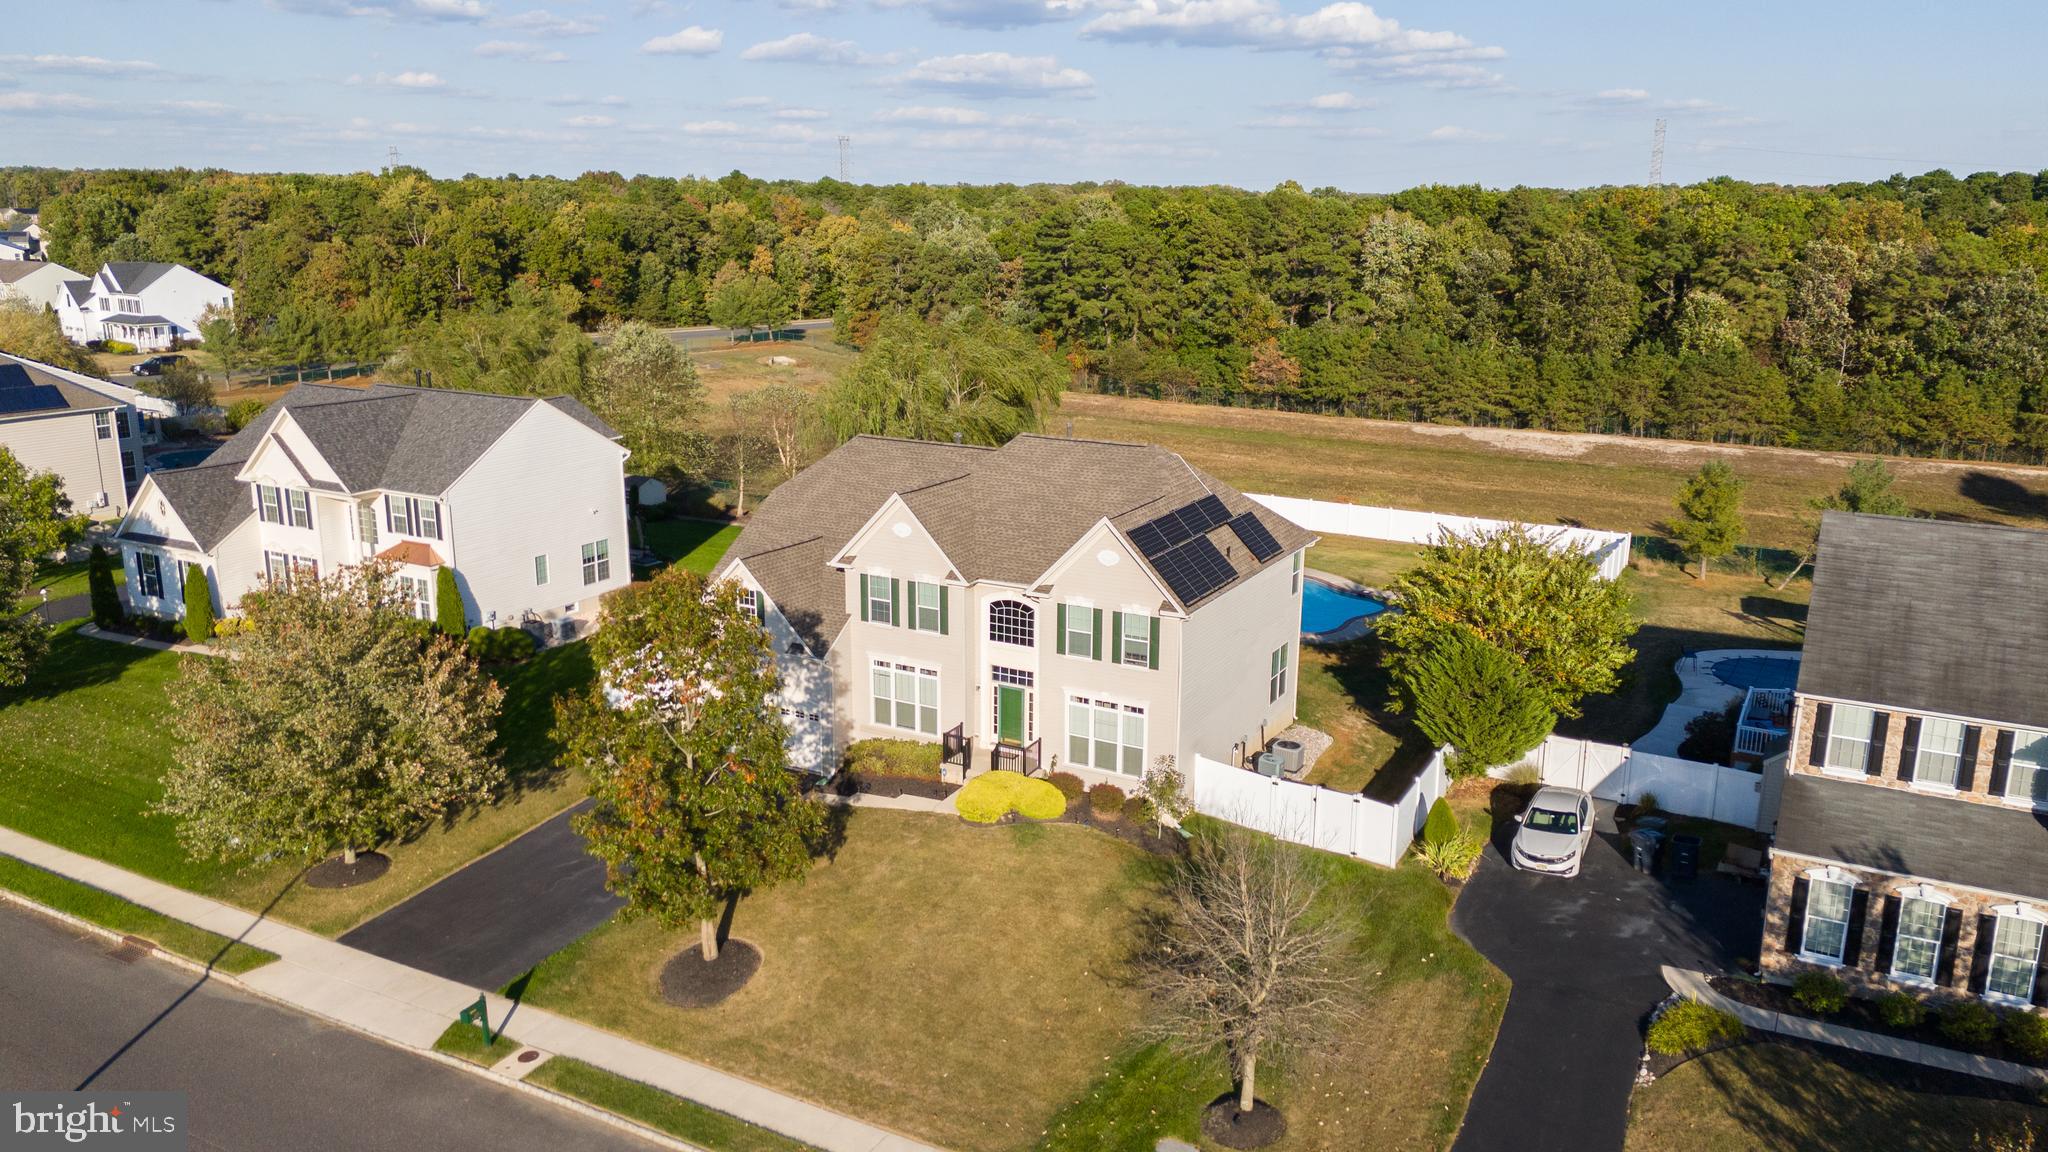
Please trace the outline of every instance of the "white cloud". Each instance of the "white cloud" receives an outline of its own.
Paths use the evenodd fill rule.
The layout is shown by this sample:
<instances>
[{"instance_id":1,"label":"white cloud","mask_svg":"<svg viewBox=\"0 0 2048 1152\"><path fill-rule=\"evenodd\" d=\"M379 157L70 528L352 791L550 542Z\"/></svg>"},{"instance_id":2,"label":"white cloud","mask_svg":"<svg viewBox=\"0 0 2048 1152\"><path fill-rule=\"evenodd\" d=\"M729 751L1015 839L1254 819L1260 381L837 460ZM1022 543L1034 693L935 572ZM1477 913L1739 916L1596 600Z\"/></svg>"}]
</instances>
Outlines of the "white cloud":
<instances>
[{"instance_id":1,"label":"white cloud","mask_svg":"<svg viewBox=\"0 0 2048 1152\"><path fill-rule=\"evenodd\" d=\"M726 136L739 135L742 131L741 125L731 121L714 120L685 122L681 126L681 130L685 135L696 136Z\"/></svg>"},{"instance_id":2,"label":"white cloud","mask_svg":"<svg viewBox=\"0 0 2048 1152\"><path fill-rule=\"evenodd\" d=\"M1500 141L1505 138L1499 134L1481 131L1454 125L1445 125L1432 130L1424 137L1427 141L1442 143L1491 143Z\"/></svg>"},{"instance_id":3,"label":"white cloud","mask_svg":"<svg viewBox=\"0 0 2048 1152\"><path fill-rule=\"evenodd\" d=\"M421 22L481 22L491 15L488 7L479 0L266 0L267 5L276 10L320 16L359 18L375 18Z\"/></svg>"},{"instance_id":4,"label":"white cloud","mask_svg":"<svg viewBox=\"0 0 2048 1152\"><path fill-rule=\"evenodd\" d=\"M828 119L832 113L822 109L802 107L787 107L775 110L772 114L774 119L789 121L812 121Z\"/></svg>"},{"instance_id":5,"label":"white cloud","mask_svg":"<svg viewBox=\"0 0 2048 1152\"><path fill-rule=\"evenodd\" d=\"M586 36L595 34L602 29L602 17L575 17L559 15L546 9L535 9L529 11L492 17L487 23L489 27L521 31L548 37Z\"/></svg>"},{"instance_id":6,"label":"white cloud","mask_svg":"<svg viewBox=\"0 0 2048 1152\"><path fill-rule=\"evenodd\" d=\"M788 10L821 12L837 10L840 6L839 0L777 0L779 7Z\"/></svg>"},{"instance_id":7,"label":"white cloud","mask_svg":"<svg viewBox=\"0 0 2048 1152\"><path fill-rule=\"evenodd\" d=\"M1442 52L1421 52L1368 55L1346 50L1334 50L1326 55L1332 67L1342 70L1366 68L1384 79L1416 81L1430 87L1442 89L1502 90L1509 87L1505 76L1496 70L1472 61L1498 59L1506 54L1499 48L1474 48Z\"/></svg>"},{"instance_id":8,"label":"white cloud","mask_svg":"<svg viewBox=\"0 0 2048 1152\"><path fill-rule=\"evenodd\" d=\"M1083 36L1107 39L1162 42L1211 46L1247 46L1277 49L1322 50L1342 46L1399 51L1442 51L1470 47L1470 41L1455 33L1406 29L1393 19L1380 16L1370 5L1354 2L1332 3L1305 15L1288 12L1274 0L1115 0L1113 9L1089 21L1082 29Z\"/></svg>"},{"instance_id":9,"label":"white cloud","mask_svg":"<svg viewBox=\"0 0 2048 1152\"><path fill-rule=\"evenodd\" d=\"M602 128L614 126L617 122L615 118L609 116L590 114L584 114L566 118L563 122L566 126L574 128Z\"/></svg>"},{"instance_id":10,"label":"white cloud","mask_svg":"<svg viewBox=\"0 0 2048 1152\"><path fill-rule=\"evenodd\" d=\"M1638 105L1649 102L1650 94L1647 90L1638 88L1615 88L1601 91L1588 98L1589 103L1612 105Z\"/></svg>"},{"instance_id":11,"label":"white cloud","mask_svg":"<svg viewBox=\"0 0 2048 1152\"><path fill-rule=\"evenodd\" d=\"M152 62L138 59L116 60L91 55L31 54L0 55L0 65L35 71L87 75L132 75L161 73L164 69Z\"/></svg>"},{"instance_id":12,"label":"white cloud","mask_svg":"<svg viewBox=\"0 0 2048 1152\"><path fill-rule=\"evenodd\" d=\"M597 97L590 97L574 94L563 94L544 100L548 105L559 107L582 107L586 106L625 107L629 103L624 98L614 95L608 95Z\"/></svg>"},{"instance_id":13,"label":"white cloud","mask_svg":"<svg viewBox=\"0 0 2048 1152\"><path fill-rule=\"evenodd\" d=\"M1375 101L1363 99L1348 91L1340 91L1313 96L1306 102L1307 106L1318 111L1344 111L1365 109L1375 106Z\"/></svg>"},{"instance_id":14,"label":"white cloud","mask_svg":"<svg viewBox=\"0 0 2048 1152\"><path fill-rule=\"evenodd\" d=\"M893 55L863 53L853 41L831 39L808 32L799 32L780 39L758 43L743 51L740 58L747 61L794 62L824 65L873 65L893 63L899 58Z\"/></svg>"},{"instance_id":15,"label":"white cloud","mask_svg":"<svg viewBox=\"0 0 2048 1152\"><path fill-rule=\"evenodd\" d=\"M481 57L515 59L529 62L546 63L559 63L569 59L565 53L547 48L539 44L527 41L493 40L478 45L474 50L474 54Z\"/></svg>"},{"instance_id":16,"label":"white cloud","mask_svg":"<svg viewBox=\"0 0 2048 1152\"><path fill-rule=\"evenodd\" d=\"M71 93L18 92L14 93L0 93L0 112L9 111L89 111L104 107L103 101Z\"/></svg>"},{"instance_id":17,"label":"white cloud","mask_svg":"<svg viewBox=\"0 0 2048 1152\"><path fill-rule=\"evenodd\" d=\"M666 55L670 54L691 55L707 55L717 52L722 46L724 33L720 30L692 25L670 35L652 38L641 44L640 51L645 54Z\"/></svg>"},{"instance_id":18,"label":"white cloud","mask_svg":"<svg viewBox=\"0 0 2048 1152\"><path fill-rule=\"evenodd\" d=\"M734 110L764 108L771 107L775 101L766 96L744 96L731 98L723 102L722 107Z\"/></svg>"},{"instance_id":19,"label":"white cloud","mask_svg":"<svg viewBox=\"0 0 2048 1152\"><path fill-rule=\"evenodd\" d=\"M948 106L902 106L879 111L874 118L886 122L896 122L953 125L968 125L986 123L990 119L986 113L972 109Z\"/></svg>"},{"instance_id":20,"label":"white cloud","mask_svg":"<svg viewBox=\"0 0 2048 1152\"><path fill-rule=\"evenodd\" d=\"M960 93L969 97L1042 96L1063 93L1084 93L1093 88L1093 78L1083 70L1061 66L1053 56L1017 56L1002 51L934 57L923 60L895 79L905 84Z\"/></svg>"},{"instance_id":21,"label":"white cloud","mask_svg":"<svg viewBox=\"0 0 2048 1152\"><path fill-rule=\"evenodd\" d=\"M920 9L941 23L975 29L1001 29L1045 23L1075 17L1095 4L1097 0L875 0L876 6L887 9Z\"/></svg>"}]
</instances>

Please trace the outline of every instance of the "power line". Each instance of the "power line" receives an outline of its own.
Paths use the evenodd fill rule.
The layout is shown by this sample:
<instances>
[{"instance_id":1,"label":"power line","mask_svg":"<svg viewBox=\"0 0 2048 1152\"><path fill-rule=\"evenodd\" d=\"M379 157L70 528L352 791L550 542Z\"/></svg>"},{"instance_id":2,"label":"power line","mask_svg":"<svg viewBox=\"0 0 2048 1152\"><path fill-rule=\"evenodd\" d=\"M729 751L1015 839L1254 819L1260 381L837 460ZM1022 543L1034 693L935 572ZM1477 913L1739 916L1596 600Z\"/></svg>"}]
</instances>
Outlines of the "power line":
<instances>
[{"instance_id":1,"label":"power line","mask_svg":"<svg viewBox=\"0 0 2048 1152\"><path fill-rule=\"evenodd\" d=\"M1653 187L1660 186L1663 182L1663 173L1667 124L1665 118L1657 118L1654 125L1653 140L1650 163L1649 184Z\"/></svg>"}]
</instances>

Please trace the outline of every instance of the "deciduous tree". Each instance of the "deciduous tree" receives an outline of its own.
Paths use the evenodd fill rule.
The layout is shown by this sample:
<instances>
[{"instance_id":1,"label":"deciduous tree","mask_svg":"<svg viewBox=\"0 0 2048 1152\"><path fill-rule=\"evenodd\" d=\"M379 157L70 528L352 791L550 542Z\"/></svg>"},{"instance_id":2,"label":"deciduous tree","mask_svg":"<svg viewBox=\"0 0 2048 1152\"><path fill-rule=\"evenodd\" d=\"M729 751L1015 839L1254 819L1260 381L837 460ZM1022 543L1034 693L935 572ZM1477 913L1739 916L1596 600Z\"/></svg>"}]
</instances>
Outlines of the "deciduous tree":
<instances>
[{"instance_id":1,"label":"deciduous tree","mask_svg":"<svg viewBox=\"0 0 2048 1152\"><path fill-rule=\"evenodd\" d=\"M1064 390L1065 370L1026 335L979 316L959 316L937 324L898 317L887 321L855 365L828 389L822 401L826 423L839 440L863 433L937 440L961 439L972 444L1001 445L1020 433L1038 430Z\"/></svg>"},{"instance_id":2,"label":"deciduous tree","mask_svg":"<svg viewBox=\"0 0 2048 1152\"><path fill-rule=\"evenodd\" d=\"M1782 591L1812 561L1817 552L1821 519L1828 510L1891 516L1909 516L1913 514L1909 505L1892 490L1896 477L1880 458L1868 458L1853 464L1844 483L1837 492L1809 501L1809 514L1804 520L1807 533L1804 545L1794 566L1775 587Z\"/></svg>"},{"instance_id":3,"label":"deciduous tree","mask_svg":"<svg viewBox=\"0 0 2048 1152\"><path fill-rule=\"evenodd\" d=\"M1744 529L1740 506L1743 483L1725 461L1708 461L1684 482L1676 501L1678 515L1669 525L1670 534L1684 551L1699 560L1699 579L1706 579L1708 561L1732 554L1739 545Z\"/></svg>"},{"instance_id":4,"label":"deciduous tree","mask_svg":"<svg viewBox=\"0 0 2048 1152\"><path fill-rule=\"evenodd\" d=\"M0 690L19 688L48 649L48 624L35 612L16 613L15 599L29 589L40 562L76 538L81 526L69 516L70 504L55 473L29 471L7 447L0 445Z\"/></svg>"},{"instance_id":5,"label":"deciduous tree","mask_svg":"<svg viewBox=\"0 0 2048 1152\"><path fill-rule=\"evenodd\" d=\"M591 408L619 431L632 454L629 465L635 472L678 478L699 477L708 467L712 447L702 428L706 407L704 388L687 353L665 335L645 323L634 321L612 327L592 358L587 395Z\"/></svg>"}]
</instances>

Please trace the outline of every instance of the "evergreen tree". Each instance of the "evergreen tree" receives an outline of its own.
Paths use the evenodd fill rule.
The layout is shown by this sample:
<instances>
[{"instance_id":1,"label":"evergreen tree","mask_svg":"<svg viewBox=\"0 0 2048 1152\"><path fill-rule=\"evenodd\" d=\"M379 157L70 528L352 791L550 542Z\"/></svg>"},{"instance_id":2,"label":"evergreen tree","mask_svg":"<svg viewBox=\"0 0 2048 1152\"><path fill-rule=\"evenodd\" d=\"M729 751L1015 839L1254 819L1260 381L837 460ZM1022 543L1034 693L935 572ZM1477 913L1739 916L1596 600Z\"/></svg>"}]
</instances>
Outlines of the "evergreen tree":
<instances>
[{"instance_id":1,"label":"evergreen tree","mask_svg":"<svg viewBox=\"0 0 2048 1152\"><path fill-rule=\"evenodd\" d=\"M452 638L461 639L467 635L466 614L454 570L450 566L442 565L436 569L435 618L436 629L441 633Z\"/></svg>"},{"instance_id":2,"label":"evergreen tree","mask_svg":"<svg viewBox=\"0 0 2048 1152\"><path fill-rule=\"evenodd\" d=\"M1726 462L1715 460L1705 464L1684 483L1677 499L1678 516L1669 526L1670 534L1685 552L1699 560L1699 579L1706 579L1708 561L1734 553L1740 543L1744 528L1740 507L1743 483Z\"/></svg>"},{"instance_id":3,"label":"evergreen tree","mask_svg":"<svg viewBox=\"0 0 2048 1152\"><path fill-rule=\"evenodd\" d=\"M1804 521L1807 531L1805 546L1793 567L1776 586L1779 591L1788 586L1813 559L1817 553L1821 518L1828 510L1891 516L1909 516L1913 514L1909 505L1892 490L1896 478L1881 459L1871 458L1858 461L1852 466L1842 487L1836 492L1809 502L1809 514Z\"/></svg>"},{"instance_id":4,"label":"evergreen tree","mask_svg":"<svg viewBox=\"0 0 2048 1152\"><path fill-rule=\"evenodd\" d=\"M124 614L115 578L113 555L101 545L95 543L89 560L88 571L89 597L94 624L102 628L112 628L121 624Z\"/></svg>"},{"instance_id":5,"label":"evergreen tree","mask_svg":"<svg viewBox=\"0 0 2048 1152\"><path fill-rule=\"evenodd\" d=\"M1397 684L1408 697L1417 727L1435 744L1453 748L1450 765L1453 776L1466 779L1515 760L1548 736L1556 720L1542 693L1512 657L1467 628L1448 629L1421 660L1404 664Z\"/></svg>"},{"instance_id":6,"label":"evergreen tree","mask_svg":"<svg viewBox=\"0 0 2048 1152\"><path fill-rule=\"evenodd\" d=\"M183 586L184 612L182 624L186 637L196 643L206 643L213 638L215 619L211 588L204 567L197 563L189 563L186 568Z\"/></svg>"}]
</instances>

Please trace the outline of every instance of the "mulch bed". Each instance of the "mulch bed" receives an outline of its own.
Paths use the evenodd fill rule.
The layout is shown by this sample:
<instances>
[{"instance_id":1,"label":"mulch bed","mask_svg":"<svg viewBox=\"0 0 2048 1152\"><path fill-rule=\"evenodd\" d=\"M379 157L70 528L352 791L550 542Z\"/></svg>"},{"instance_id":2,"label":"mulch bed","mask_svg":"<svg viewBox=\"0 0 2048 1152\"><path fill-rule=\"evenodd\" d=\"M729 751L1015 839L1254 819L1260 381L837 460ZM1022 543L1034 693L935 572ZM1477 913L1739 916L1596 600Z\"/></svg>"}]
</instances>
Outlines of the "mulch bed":
<instances>
[{"instance_id":1,"label":"mulch bed","mask_svg":"<svg viewBox=\"0 0 2048 1152\"><path fill-rule=\"evenodd\" d=\"M686 1008L708 1007L724 1000L746 985L760 968L762 957L758 948L744 940L732 939L725 942L716 958L708 963L702 961L700 945L693 945L672 957L665 966L660 977L660 989L663 999L670 1004Z\"/></svg>"},{"instance_id":2,"label":"mulch bed","mask_svg":"<svg viewBox=\"0 0 2048 1152\"><path fill-rule=\"evenodd\" d=\"M358 886L378 879L388 871L391 862L387 856L376 852L357 853L354 865L346 864L341 856L332 857L309 869L304 876L304 883L309 887L317 889L343 889Z\"/></svg>"},{"instance_id":3,"label":"mulch bed","mask_svg":"<svg viewBox=\"0 0 2048 1152\"><path fill-rule=\"evenodd\" d=\"M961 785L929 778L842 772L829 781L828 787L837 795L844 797L860 793L893 798L907 795L943 801L960 789Z\"/></svg>"},{"instance_id":4,"label":"mulch bed","mask_svg":"<svg viewBox=\"0 0 2048 1152\"><path fill-rule=\"evenodd\" d=\"M1232 1149L1253 1149L1265 1147L1281 1139L1286 1133L1287 1127L1284 1115L1275 1107L1262 1100L1255 1100L1253 1109L1248 1112L1239 1111L1236 1093L1229 1093L1213 1102L1205 1110L1202 1123L1204 1137L1216 1143Z\"/></svg>"},{"instance_id":5,"label":"mulch bed","mask_svg":"<svg viewBox=\"0 0 2048 1152\"><path fill-rule=\"evenodd\" d=\"M1740 1003L1768 1010L1976 1055L1986 1056L2024 1065L2048 1068L2048 1061L2030 1059L2011 1049L1998 1039L1979 1049L1962 1048L1942 1034L1937 1021L1939 1008L1931 1003L1922 1025L1912 1028L1899 1028L1888 1025L1880 1016L1876 999L1852 994L1842 1012L1829 1016L1816 1014L1795 1000L1789 987L1716 975L1709 983L1716 992Z\"/></svg>"}]
</instances>

